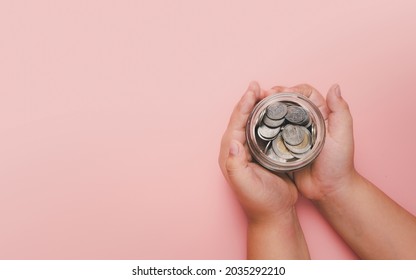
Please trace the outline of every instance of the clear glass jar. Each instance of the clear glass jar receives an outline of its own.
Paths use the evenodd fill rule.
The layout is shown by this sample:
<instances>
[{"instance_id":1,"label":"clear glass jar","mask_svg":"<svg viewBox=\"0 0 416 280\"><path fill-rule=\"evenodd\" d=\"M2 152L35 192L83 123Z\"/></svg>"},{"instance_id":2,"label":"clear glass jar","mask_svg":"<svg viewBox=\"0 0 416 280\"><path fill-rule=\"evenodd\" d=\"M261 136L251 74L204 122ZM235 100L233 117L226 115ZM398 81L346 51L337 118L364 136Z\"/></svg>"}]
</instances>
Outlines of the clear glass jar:
<instances>
[{"instance_id":1,"label":"clear glass jar","mask_svg":"<svg viewBox=\"0 0 416 280\"><path fill-rule=\"evenodd\" d=\"M262 166L274 172L288 172L298 170L308 165L318 156L322 149L325 141L325 134L326 132L324 119L318 107L314 104L306 97L297 93L276 93L265 98L257 103L250 115L246 127L246 136L249 149L254 159ZM273 141L269 139L265 140L260 138L257 132L258 127L263 124L263 119L266 113L266 108L270 105L279 102L289 106L299 106L304 109L310 119L309 123L304 126L308 129L310 137L309 149L300 156L297 154L292 158L288 159L272 157L266 153ZM283 133L286 125L290 123L288 120L285 120L281 127L280 133Z\"/></svg>"}]
</instances>

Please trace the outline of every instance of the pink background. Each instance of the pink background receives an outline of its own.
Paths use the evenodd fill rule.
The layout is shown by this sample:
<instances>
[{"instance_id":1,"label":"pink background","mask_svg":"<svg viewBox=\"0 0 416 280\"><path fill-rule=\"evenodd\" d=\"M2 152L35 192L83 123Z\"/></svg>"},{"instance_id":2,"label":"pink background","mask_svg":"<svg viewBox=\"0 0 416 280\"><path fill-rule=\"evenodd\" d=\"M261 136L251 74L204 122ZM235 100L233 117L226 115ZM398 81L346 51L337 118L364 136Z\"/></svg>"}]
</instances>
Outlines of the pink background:
<instances>
[{"instance_id":1,"label":"pink background","mask_svg":"<svg viewBox=\"0 0 416 280\"><path fill-rule=\"evenodd\" d=\"M308 82L325 93L332 83L339 82L344 98L349 102L354 118L357 169L412 213L416 213L414 178L416 152L414 120L416 116L414 87L416 68L416 6L414 1L172 1L80 1L28 1L0 0L0 259L240 259L245 257L245 217L223 178L217 163L220 140L232 109L251 80L257 80L264 88ZM348 259L356 257L307 201L299 200L298 211L312 257L316 259Z\"/></svg>"}]
</instances>

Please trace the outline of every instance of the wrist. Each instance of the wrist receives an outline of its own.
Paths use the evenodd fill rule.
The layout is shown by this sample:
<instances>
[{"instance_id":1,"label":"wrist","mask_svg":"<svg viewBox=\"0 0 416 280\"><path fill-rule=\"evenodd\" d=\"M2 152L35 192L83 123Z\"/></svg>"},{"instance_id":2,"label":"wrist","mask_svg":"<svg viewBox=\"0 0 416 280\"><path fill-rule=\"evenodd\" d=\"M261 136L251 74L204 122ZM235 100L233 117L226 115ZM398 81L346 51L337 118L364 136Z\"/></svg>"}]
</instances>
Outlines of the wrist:
<instances>
[{"instance_id":1,"label":"wrist","mask_svg":"<svg viewBox=\"0 0 416 280\"><path fill-rule=\"evenodd\" d=\"M297 217L296 210L294 206L291 207L285 211L278 212L274 213L270 213L261 215L247 215L248 219L248 225L251 226L255 227L259 226L260 227L264 227L285 226L293 224L293 222L297 222Z\"/></svg>"},{"instance_id":2,"label":"wrist","mask_svg":"<svg viewBox=\"0 0 416 280\"><path fill-rule=\"evenodd\" d=\"M300 225L297 217L295 208L294 207L287 211L287 212L276 215L265 217L261 219L250 219L248 225L248 244L247 259L308 259L310 258L307 245Z\"/></svg>"},{"instance_id":3,"label":"wrist","mask_svg":"<svg viewBox=\"0 0 416 280\"><path fill-rule=\"evenodd\" d=\"M339 199L348 196L348 194L355 186L359 185L363 178L354 168L353 170L341 178L335 183L326 187L327 191L323 193L320 197L312 201L316 204L319 204L328 201Z\"/></svg>"}]
</instances>

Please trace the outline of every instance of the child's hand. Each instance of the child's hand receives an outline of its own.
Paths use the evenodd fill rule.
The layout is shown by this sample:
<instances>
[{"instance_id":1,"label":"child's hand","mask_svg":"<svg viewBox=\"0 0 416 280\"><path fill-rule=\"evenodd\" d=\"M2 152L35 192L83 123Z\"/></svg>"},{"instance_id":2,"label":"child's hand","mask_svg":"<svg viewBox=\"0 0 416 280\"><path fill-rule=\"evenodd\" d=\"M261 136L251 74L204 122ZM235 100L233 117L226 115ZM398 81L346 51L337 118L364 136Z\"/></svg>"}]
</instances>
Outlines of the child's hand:
<instances>
[{"instance_id":1,"label":"child's hand","mask_svg":"<svg viewBox=\"0 0 416 280\"><path fill-rule=\"evenodd\" d=\"M312 87L304 84L290 88L280 87L275 87L274 90L278 92L297 92L306 96L319 108L325 120L326 128L326 137L324 146L320 154L314 162L310 165L301 170L294 173L294 179L299 191L307 198L315 200L319 200L329 194L345 186L349 186L359 176L355 170L353 157L354 153L353 130L352 119L348 105L341 96L339 86L335 85L331 87L327 95L326 101L320 93Z\"/></svg>"},{"instance_id":2,"label":"child's hand","mask_svg":"<svg viewBox=\"0 0 416 280\"><path fill-rule=\"evenodd\" d=\"M294 173L294 179L299 191L305 196L314 200L319 210L331 225L359 257L367 259L416 259L416 218L404 209L357 172L354 167L354 148L352 122L352 118L347 104L340 94L339 86L334 85L329 91L325 100L320 93L310 86L306 85L301 85L289 89L280 87L274 89L279 92L288 91L298 92L306 96L319 107L326 121L326 141L320 154L314 162L306 168Z\"/></svg>"},{"instance_id":3,"label":"child's hand","mask_svg":"<svg viewBox=\"0 0 416 280\"><path fill-rule=\"evenodd\" d=\"M247 91L236 106L232 114L227 128L222 138L221 149L219 159L219 164L225 177L235 192L250 221L275 220L275 218L292 211L298 196L297 190L290 178L286 175L278 176L268 171L252 161L246 142L245 130L248 117L253 108L257 102L265 97L267 93L261 90L259 86L256 82L251 82Z\"/></svg>"}]
</instances>

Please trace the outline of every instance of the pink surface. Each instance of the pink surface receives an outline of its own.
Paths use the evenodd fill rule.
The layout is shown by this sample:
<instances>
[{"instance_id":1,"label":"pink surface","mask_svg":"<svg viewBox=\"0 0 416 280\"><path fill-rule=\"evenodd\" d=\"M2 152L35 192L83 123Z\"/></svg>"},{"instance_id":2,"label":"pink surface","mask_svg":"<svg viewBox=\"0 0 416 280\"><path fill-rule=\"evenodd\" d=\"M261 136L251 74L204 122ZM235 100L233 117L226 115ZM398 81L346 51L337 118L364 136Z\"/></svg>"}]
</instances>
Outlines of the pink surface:
<instances>
[{"instance_id":1,"label":"pink surface","mask_svg":"<svg viewBox=\"0 0 416 280\"><path fill-rule=\"evenodd\" d=\"M337 81L353 112L356 144L356 165L361 172L412 213L416 213L416 191L414 187L415 127L412 123L416 118L414 85L416 69L415 1L317 1L264 1L25 1L0 1L0 259L239 259L245 257L245 219L232 193L221 175L217 162L220 140L232 109L251 80L257 80L265 89L277 84L288 85L307 82L324 92ZM356 258L309 202L301 199L298 205L299 215L313 259Z\"/></svg>"}]
</instances>

